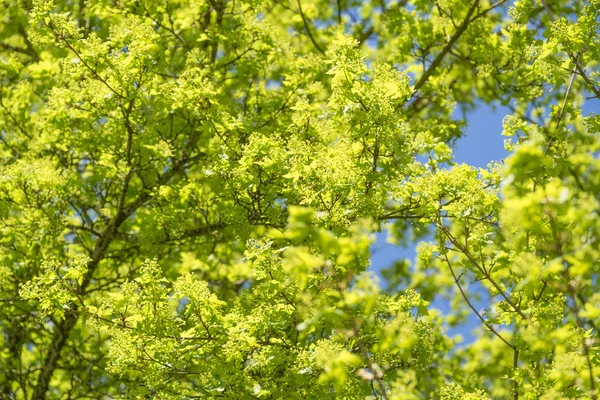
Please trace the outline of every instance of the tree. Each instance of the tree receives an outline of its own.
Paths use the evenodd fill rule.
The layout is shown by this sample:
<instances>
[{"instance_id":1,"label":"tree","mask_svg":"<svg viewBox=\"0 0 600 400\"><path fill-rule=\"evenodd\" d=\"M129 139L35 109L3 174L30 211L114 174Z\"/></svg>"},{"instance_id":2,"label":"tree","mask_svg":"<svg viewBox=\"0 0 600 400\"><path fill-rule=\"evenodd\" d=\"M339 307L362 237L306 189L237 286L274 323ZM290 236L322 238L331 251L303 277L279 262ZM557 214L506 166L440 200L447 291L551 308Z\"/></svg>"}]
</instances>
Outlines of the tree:
<instances>
[{"instance_id":1,"label":"tree","mask_svg":"<svg viewBox=\"0 0 600 400\"><path fill-rule=\"evenodd\" d=\"M600 94L599 1L519 0L397 0L380 2L305 0L101 0L95 1L3 0L0 27L0 339L0 397L10 399L148 398L313 399L597 399L600 388L600 295L598 291L600 267L600 116L582 111L584 102L596 108ZM484 103L511 109L504 121L508 159L481 169L453 163L452 147L467 122L456 110L469 111ZM419 242L417 264L399 260L378 279L368 264L373 236L384 229L398 242ZM475 316L481 325L467 345L447 333L448 327L463 325L468 315ZM449 302L452 311L444 315L429 304L437 297Z\"/></svg>"}]
</instances>

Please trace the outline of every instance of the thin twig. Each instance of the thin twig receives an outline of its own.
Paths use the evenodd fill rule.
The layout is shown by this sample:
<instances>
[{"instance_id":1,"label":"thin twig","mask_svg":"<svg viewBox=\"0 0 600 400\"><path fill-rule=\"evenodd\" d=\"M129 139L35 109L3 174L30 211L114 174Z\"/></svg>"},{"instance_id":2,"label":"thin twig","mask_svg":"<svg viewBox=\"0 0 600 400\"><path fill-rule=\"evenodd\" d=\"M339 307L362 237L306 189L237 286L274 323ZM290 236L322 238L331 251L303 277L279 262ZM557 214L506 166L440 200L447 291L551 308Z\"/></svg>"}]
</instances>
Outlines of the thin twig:
<instances>
[{"instance_id":1,"label":"thin twig","mask_svg":"<svg viewBox=\"0 0 600 400\"><path fill-rule=\"evenodd\" d=\"M579 74L585 81L596 97L600 97L600 91L587 75L583 69L582 65L577 59L578 55L572 52L567 50L566 52L575 65L575 67L579 73ZM547 0L540 0L549 17L551 22L554 23L555 19L546 1Z\"/></svg>"},{"instance_id":2,"label":"thin twig","mask_svg":"<svg viewBox=\"0 0 600 400\"><path fill-rule=\"evenodd\" d=\"M311 41L315 47L321 54L325 55L325 52L316 41L312 34L307 20L302 10L301 2L302 1L298 0L299 13L300 13L305 29Z\"/></svg>"},{"instance_id":3,"label":"thin twig","mask_svg":"<svg viewBox=\"0 0 600 400\"><path fill-rule=\"evenodd\" d=\"M492 279L491 274L481 265L475 259L471 254L467 248L462 246L450 232L446 226L442 224L438 224L441 230L455 247L463 253L469 260L485 277L494 287L498 292L506 301L524 320L528 319L527 317L515 303L511 300L509 296L504 293L504 291L494 279Z\"/></svg>"},{"instance_id":4,"label":"thin twig","mask_svg":"<svg viewBox=\"0 0 600 400\"><path fill-rule=\"evenodd\" d=\"M558 114L555 129L557 131L560 126L569 95L573 84L576 73L574 70L571 74L570 78L563 102ZM550 137L547 144L544 154L547 155L549 150L551 146L554 142L554 137ZM534 192L535 190L536 182L534 182Z\"/></svg>"},{"instance_id":5,"label":"thin twig","mask_svg":"<svg viewBox=\"0 0 600 400\"><path fill-rule=\"evenodd\" d=\"M491 326L476 309L468 298L460 283L460 277L457 277L455 273L451 263L446 253L444 253L444 257L456 284L463 298L467 304L484 325L495 335L500 339L508 346L512 349L516 351L515 346L510 343Z\"/></svg>"},{"instance_id":6,"label":"thin twig","mask_svg":"<svg viewBox=\"0 0 600 400\"><path fill-rule=\"evenodd\" d=\"M471 17L472 17L479 3L479 0L475 0L469 9L465 18L454 34L424 73L414 87L414 92L416 92L424 85L435 70L442 62L444 58L449 52L457 41L464 33L467 29L472 21Z\"/></svg>"}]
</instances>

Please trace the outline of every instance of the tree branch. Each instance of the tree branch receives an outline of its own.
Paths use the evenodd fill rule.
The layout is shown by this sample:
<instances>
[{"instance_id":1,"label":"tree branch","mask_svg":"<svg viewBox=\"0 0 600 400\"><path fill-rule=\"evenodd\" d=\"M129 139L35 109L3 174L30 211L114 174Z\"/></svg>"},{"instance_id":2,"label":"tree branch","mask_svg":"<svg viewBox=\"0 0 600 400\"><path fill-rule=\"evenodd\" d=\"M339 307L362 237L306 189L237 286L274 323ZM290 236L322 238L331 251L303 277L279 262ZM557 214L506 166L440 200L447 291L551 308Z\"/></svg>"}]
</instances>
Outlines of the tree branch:
<instances>
[{"instance_id":1,"label":"tree branch","mask_svg":"<svg viewBox=\"0 0 600 400\"><path fill-rule=\"evenodd\" d=\"M514 302L505 294L503 289L499 285L491 276L489 272L484 269L473 257L467 248L462 246L450 232L446 226L442 224L438 224L441 230L455 247L469 259L469 260L484 276L494 287L498 292L506 301L523 319L527 320L528 318Z\"/></svg>"},{"instance_id":2,"label":"tree branch","mask_svg":"<svg viewBox=\"0 0 600 400\"><path fill-rule=\"evenodd\" d=\"M298 0L298 5L300 14L306 31L311 41L315 47L321 54L325 55L325 52L321 47L316 41L312 34L307 20L302 10L301 4L301 0Z\"/></svg>"},{"instance_id":3,"label":"tree branch","mask_svg":"<svg viewBox=\"0 0 600 400\"><path fill-rule=\"evenodd\" d=\"M446 55L448 54L454 45L467 29L472 21L472 17L479 3L479 0L475 0L469 9L465 18L461 24L439 54L436 57L429 67L420 78L414 87L414 92L417 92L427 81L433 73L441 64Z\"/></svg>"},{"instance_id":4,"label":"tree branch","mask_svg":"<svg viewBox=\"0 0 600 400\"><path fill-rule=\"evenodd\" d=\"M515 346L510 343L491 326L476 309L468 298L460 283L460 277L457 277L455 273L451 263L446 253L444 253L444 257L456 284L463 298L467 304L475 314L482 323L495 335L500 339L508 346L512 349L516 351Z\"/></svg>"}]
</instances>

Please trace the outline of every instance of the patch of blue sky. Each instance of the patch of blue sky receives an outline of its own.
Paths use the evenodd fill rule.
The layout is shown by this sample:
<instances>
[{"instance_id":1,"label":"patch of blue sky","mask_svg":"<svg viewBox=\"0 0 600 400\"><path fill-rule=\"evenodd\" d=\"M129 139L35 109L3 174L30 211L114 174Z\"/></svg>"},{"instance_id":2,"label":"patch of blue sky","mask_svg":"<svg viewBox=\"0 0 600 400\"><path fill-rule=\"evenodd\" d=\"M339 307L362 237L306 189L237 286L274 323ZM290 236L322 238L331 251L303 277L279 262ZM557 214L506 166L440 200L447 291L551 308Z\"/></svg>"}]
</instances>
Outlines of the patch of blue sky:
<instances>
[{"instance_id":1,"label":"patch of blue sky","mask_svg":"<svg viewBox=\"0 0 600 400\"><path fill-rule=\"evenodd\" d=\"M474 110L467 111L465 115L468 123L463 136L454 144L454 162L467 164L475 167L484 168L492 161L502 162L509 154L504 147L504 142L506 138L502 136L502 121L505 116L511 114L510 107L494 106L478 103ZM372 246L371 266L380 279L385 287L385 281L381 274L383 269L391 266L396 260L407 259L411 261L411 270L414 271L417 241L406 245L399 245L388 243L388 234L384 228L382 233L378 234ZM466 320L458 326L446 328L449 335L463 337L463 346L471 343L475 339L474 330L482 330L482 325L477 316L469 310ZM485 308L489 308L491 300L484 290L481 290L479 283L472 283L469 287L469 293L474 296L473 303L479 312L483 314ZM445 314L452 312L450 303L446 295L441 293L432 302L431 307L437 309ZM582 107L584 116L594 113L600 113L600 99L588 99ZM461 118L458 109L455 117ZM421 241L431 240L430 236ZM501 331L508 327L500 327ZM464 308L469 307L464 302Z\"/></svg>"},{"instance_id":2,"label":"patch of blue sky","mask_svg":"<svg viewBox=\"0 0 600 400\"><path fill-rule=\"evenodd\" d=\"M502 121L505 115L510 114L510 110L506 107L494 107L481 103L476 106L474 110L466 111L467 126L463 135L454 145L454 162L466 164L482 168L487 166L490 162L503 160L508 154L504 148L504 138L502 134ZM398 245L388 242L389 233L385 229L378 235L372 247L371 265L374 271L382 281L385 288L385 280L381 274L382 270L392 265L397 259L408 259L411 263L411 271L413 271L416 260L416 247L418 242L432 240L431 236L407 245ZM463 338L463 345L467 345L475 339L474 331L482 326L476 315L469 310L465 321L454 327L446 326L448 334L454 337L459 336ZM485 292L479 289L476 283L470 286L470 290L477 299L474 304L480 313L488 306L490 301ZM434 308L445 314L452 312L447 293L440 293L433 300L430 307ZM455 117L459 118L462 116L457 109ZM464 307L468 307L465 302Z\"/></svg>"}]
</instances>

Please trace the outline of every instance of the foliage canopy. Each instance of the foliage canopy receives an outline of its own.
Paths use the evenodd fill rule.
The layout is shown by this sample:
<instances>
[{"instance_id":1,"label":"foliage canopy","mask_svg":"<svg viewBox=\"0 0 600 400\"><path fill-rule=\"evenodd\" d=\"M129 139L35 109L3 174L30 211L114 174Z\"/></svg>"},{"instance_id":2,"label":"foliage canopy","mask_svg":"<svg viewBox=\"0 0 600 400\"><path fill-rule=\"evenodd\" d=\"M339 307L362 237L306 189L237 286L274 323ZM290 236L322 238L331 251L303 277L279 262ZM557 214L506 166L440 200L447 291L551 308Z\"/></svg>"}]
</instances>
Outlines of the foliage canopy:
<instances>
[{"instance_id":1,"label":"foliage canopy","mask_svg":"<svg viewBox=\"0 0 600 400\"><path fill-rule=\"evenodd\" d=\"M600 386L600 217L600 116L583 112L584 102L597 107L600 90L599 0L397 0L364 2L356 0L3 0L0 12L0 398L13 399L155 398L160 399L597 399ZM452 147L468 122L460 114L485 103L509 107L503 125L508 158L482 169L453 163ZM368 263L374 234L385 230L396 243L419 242L416 265L400 260L377 276ZM447 329L464 325L472 315L481 325L465 345ZM449 303L445 314L430 305L435 300Z\"/></svg>"}]
</instances>

